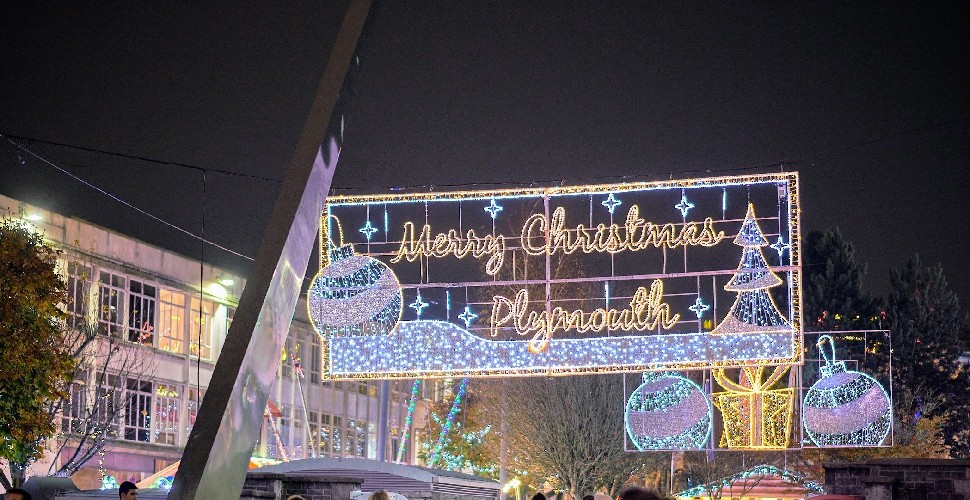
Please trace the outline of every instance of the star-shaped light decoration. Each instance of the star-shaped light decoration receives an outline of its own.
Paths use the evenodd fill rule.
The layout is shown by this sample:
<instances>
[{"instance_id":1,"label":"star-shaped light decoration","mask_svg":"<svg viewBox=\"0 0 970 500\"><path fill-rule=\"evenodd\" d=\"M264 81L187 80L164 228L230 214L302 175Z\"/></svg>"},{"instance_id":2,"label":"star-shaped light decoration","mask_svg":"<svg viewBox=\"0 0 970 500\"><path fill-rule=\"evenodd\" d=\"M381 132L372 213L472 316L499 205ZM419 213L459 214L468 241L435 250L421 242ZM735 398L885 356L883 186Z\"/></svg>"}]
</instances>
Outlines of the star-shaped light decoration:
<instances>
[{"instance_id":1,"label":"star-shaped light decoration","mask_svg":"<svg viewBox=\"0 0 970 500\"><path fill-rule=\"evenodd\" d=\"M466 305L464 312L457 317L463 320L467 329L475 319L480 316L474 313L473 313L469 306Z\"/></svg>"},{"instance_id":2,"label":"star-shaped light decoration","mask_svg":"<svg viewBox=\"0 0 970 500\"><path fill-rule=\"evenodd\" d=\"M408 305L416 311L418 319L420 317L424 308L426 308L429 304L422 299L421 295L420 290L417 292L417 296L414 302Z\"/></svg>"},{"instance_id":3,"label":"star-shaped light decoration","mask_svg":"<svg viewBox=\"0 0 970 500\"><path fill-rule=\"evenodd\" d=\"M502 211L504 208L496 203L494 198L490 200L490 205L484 208L484 210L490 213L492 219L496 219L498 212Z\"/></svg>"},{"instance_id":4,"label":"star-shaped light decoration","mask_svg":"<svg viewBox=\"0 0 970 500\"><path fill-rule=\"evenodd\" d=\"M773 244L770 245L770 247L776 250L779 256L779 262L782 263L782 258L784 253L786 249L790 249L790 244L785 243L783 238L779 234L777 241Z\"/></svg>"},{"instance_id":5,"label":"star-shaped light decoration","mask_svg":"<svg viewBox=\"0 0 970 500\"><path fill-rule=\"evenodd\" d=\"M613 215L615 208L619 205L623 203L615 197L613 193L610 193L607 199L601 202L601 205L605 206L609 211Z\"/></svg>"},{"instance_id":6,"label":"star-shaped light decoration","mask_svg":"<svg viewBox=\"0 0 970 500\"><path fill-rule=\"evenodd\" d=\"M699 294L695 300L695 304L688 308L689 310L693 311L698 319L700 319L705 311L710 309L710 306L706 305L702 300Z\"/></svg>"},{"instance_id":7,"label":"star-shaped light decoration","mask_svg":"<svg viewBox=\"0 0 970 500\"><path fill-rule=\"evenodd\" d=\"M359 229L359 232L363 233L366 237L368 241L370 241L374 233L378 232L378 229L372 225L371 221L368 219L365 225Z\"/></svg>"},{"instance_id":8,"label":"star-shaped light decoration","mask_svg":"<svg viewBox=\"0 0 970 500\"><path fill-rule=\"evenodd\" d=\"M686 197L686 194L682 194L681 200L679 204L675 205L675 208L679 209L682 214L682 217L686 218L688 211L695 206L694 204L689 202Z\"/></svg>"}]
</instances>

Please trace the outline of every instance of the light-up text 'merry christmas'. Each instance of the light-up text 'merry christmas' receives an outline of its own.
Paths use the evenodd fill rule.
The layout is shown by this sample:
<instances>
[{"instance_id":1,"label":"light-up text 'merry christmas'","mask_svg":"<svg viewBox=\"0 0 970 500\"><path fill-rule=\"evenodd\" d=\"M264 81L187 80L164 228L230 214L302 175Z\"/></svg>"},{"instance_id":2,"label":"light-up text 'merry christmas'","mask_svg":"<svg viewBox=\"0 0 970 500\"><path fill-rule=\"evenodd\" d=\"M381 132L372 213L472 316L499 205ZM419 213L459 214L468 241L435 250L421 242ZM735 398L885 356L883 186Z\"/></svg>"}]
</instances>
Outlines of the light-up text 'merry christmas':
<instances>
[{"instance_id":1,"label":"light-up text 'merry christmas'","mask_svg":"<svg viewBox=\"0 0 970 500\"><path fill-rule=\"evenodd\" d=\"M569 254L579 251L586 253L617 253L628 250L637 251L651 247L672 249L689 246L715 246L725 237L724 231L715 231L713 218L708 217L701 223L689 222L676 225L671 223L659 224L641 219L637 204L629 208L624 224L598 224L592 228L580 223L573 228L566 227L566 210L562 207L555 208L550 219L541 213L532 214L523 225L520 237L524 251L531 255L553 255L558 252ZM405 222L400 247L391 262L396 263L406 260L411 263L421 257L443 258L450 256L461 258L471 255L477 259L487 258L485 269L487 274L496 275L505 263L506 237L502 234L478 236L473 228L463 232L453 229L432 236L431 226L426 223L418 234L413 222Z\"/></svg>"}]
</instances>

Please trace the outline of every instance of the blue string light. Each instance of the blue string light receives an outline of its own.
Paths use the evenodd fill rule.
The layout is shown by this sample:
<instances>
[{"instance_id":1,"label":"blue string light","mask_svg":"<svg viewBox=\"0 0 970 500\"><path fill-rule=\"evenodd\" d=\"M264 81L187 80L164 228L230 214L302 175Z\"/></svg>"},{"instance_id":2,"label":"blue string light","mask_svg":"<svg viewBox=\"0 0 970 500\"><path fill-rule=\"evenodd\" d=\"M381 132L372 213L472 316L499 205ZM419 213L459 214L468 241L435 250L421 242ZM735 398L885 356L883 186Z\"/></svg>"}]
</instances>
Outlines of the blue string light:
<instances>
[{"instance_id":1,"label":"blue string light","mask_svg":"<svg viewBox=\"0 0 970 500\"><path fill-rule=\"evenodd\" d=\"M378 232L378 229L372 225L371 221L368 219L366 222L365 226L361 227L358 231L366 236L367 240L370 241L374 233Z\"/></svg>"},{"instance_id":2,"label":"blue string light","mask_svg":"<svg viewBox=\"0 0 970 500\"><path fill-rule=\"evenodd\" d=\"M682 217L686 218L688 211L695 206L694 204L689 202L686 197L686 194L682 194L682 197L679 203L674 206L682 213Z\"/></svg>"},{"instance_id":3,"label":"blue string light","mask_svg":"<svg viewBox=\"0 0 970 500\"><path fill-rule=\"evenodd\" d=\"M466 305L464 311L461 315L457 316L464 321L466 328L468 328L473 321L480 316L472 311L470 307Z\"/></svg>"},{"instance_id":4,"label":"blue string light","mask_svg":"<svg viewBox=\"0 0 970 500\"><path fill-rule=\"evenodd\" d=\"M609 193L608 198L600 203L608 209L610 214L613 214L617 206L623 203L615 197L613 193Z\"/></svg>"},{"instance_id":5,"label":"blue string light","mask_svg":"<svg viewBox=\"0 0 970 500\"><path fill-rule=\"evenodd\" d=\"M490 200L490 205L484 208L485 211L490 213L492 220L496 219L498 212L502 211L504 208L496 203L494 198Z\"/></svg>"}]
</instances>

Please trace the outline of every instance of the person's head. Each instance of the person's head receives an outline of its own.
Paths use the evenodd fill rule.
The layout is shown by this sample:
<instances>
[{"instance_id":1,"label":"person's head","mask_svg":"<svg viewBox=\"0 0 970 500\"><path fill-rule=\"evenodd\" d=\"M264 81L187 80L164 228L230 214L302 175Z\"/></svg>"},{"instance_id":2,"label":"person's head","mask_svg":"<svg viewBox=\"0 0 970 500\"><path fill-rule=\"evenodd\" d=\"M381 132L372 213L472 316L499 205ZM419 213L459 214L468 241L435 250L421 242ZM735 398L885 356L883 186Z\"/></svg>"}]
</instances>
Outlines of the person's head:
<instances>
[{"instance_id":1,"label":"person's head","mask_svg":"<svg viewBox=\"0 0 970 500\"><path fill-rule=\"evenodd\" d=\"M582 500L595 500L595 499L594 495L588 494L583 497Z\"/></svg>"},{"instance_id":2,"label":"person's head","mask_svg":"<svg viewBox=\"0 0 970 500\"><path fill-rule=\"evenodd\" d=\"M390 500L390 496L387 491L383 490L378 490L373 493L369 496L368 500Z\"/></svg>"},{"instance_id":3,"label":"person's head","mask_svg":"<svg viewBox=\"0 0 970 500\"><path fill-rule=\"evenodd\" d=\"M544 494L540 493L536 493L535 495L531 497L531 500L546 500L546 496Z\"/></svg>"},{"instance_id":4,"label":"person's head","mask_svg":"<svg viewBox=\"0 0 970 500\"><path fill-rule=\"evenodd\" d=\"M624 489L617 498L617 500L664 500L661 496L655 492L641 488L635 487Z\"/></svg>"},{"instance_id":5,"label":"person's head","mask_svg":"<svg viewBox=\"0 0 970 500\"><path fill-rule=\"evenodd\" d=\"M12 488L8 489L4 495L4 500L31 500L31 495L26 491L22 489L18 488Z\"/></svg>"},{"instance_id":6,"label":"person's head","mask_svg":"<svg viewBox=\"0 0 970 500\"><path fill-rule=\"evenodd\" d=\"M119 498L122 500L133 500L137 499L137 486L133 482L129 481L125 481L120 484L119 489Z\"/></svg>"}]
</instances>

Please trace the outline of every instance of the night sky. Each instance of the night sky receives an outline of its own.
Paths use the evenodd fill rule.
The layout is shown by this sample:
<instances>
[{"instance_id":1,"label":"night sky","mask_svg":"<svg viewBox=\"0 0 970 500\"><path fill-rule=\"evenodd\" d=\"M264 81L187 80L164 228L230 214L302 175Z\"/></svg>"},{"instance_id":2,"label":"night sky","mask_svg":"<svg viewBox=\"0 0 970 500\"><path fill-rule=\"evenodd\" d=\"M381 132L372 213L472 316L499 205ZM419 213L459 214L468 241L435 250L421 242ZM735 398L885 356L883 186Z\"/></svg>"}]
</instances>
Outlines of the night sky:
<instances>
[{"instance_id":1,"label":"night sky","mask_svg":"<svg viewBox=\"0 0 970 500\"><path fill-rule=\"evenodd\" d=\"M642 5L638 2L387 2L383 2L372 21L362 63L363 73L334 184L335 193L382 193L408 186L487 188L537 183L594 183L794 170L800 171L804 230L839 226L869 270L866 281L875 295L887 292L889 271L918 251L926 264L940 263L965 305L970 298L970 208L964 189L970 177L970 52L965 41L970 18L966 4L905 6L876 3L675 3ZM174 7L157 3L125 4L126 11L88 4L56 9L23 5L4 12L2 71L0 75L0 132L186 165L161 164L33 142L29 148L75 175L167 221L250 256L255 254L340 22L341 7L305 1L282 9L251 5ZM108 227L243 273L251 263L185 236L71 179L4 142L0 147L0 193Z\"/></svg>"}]
</instances>

